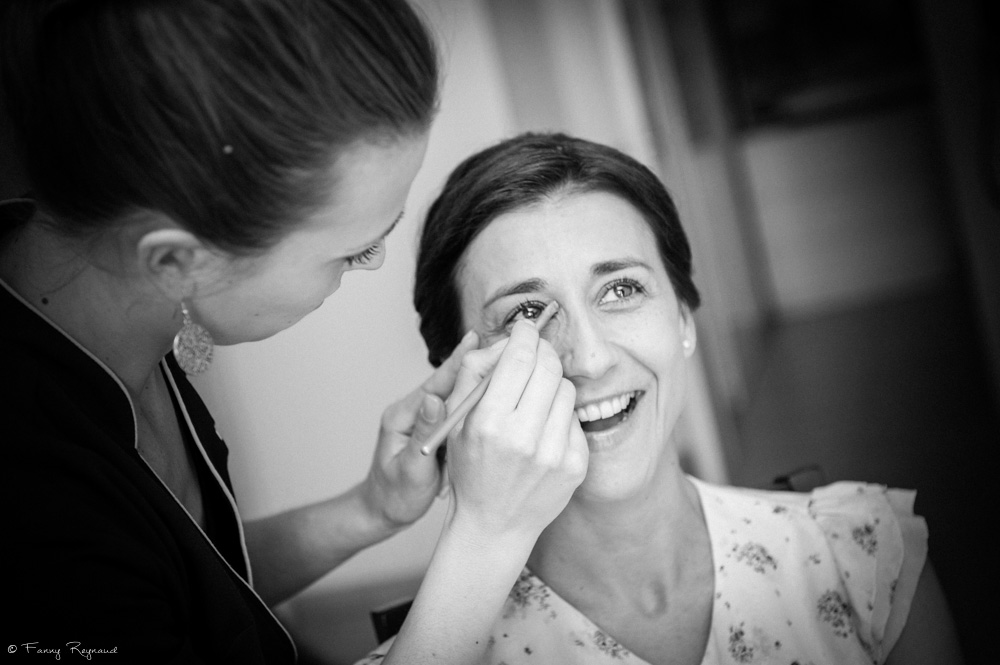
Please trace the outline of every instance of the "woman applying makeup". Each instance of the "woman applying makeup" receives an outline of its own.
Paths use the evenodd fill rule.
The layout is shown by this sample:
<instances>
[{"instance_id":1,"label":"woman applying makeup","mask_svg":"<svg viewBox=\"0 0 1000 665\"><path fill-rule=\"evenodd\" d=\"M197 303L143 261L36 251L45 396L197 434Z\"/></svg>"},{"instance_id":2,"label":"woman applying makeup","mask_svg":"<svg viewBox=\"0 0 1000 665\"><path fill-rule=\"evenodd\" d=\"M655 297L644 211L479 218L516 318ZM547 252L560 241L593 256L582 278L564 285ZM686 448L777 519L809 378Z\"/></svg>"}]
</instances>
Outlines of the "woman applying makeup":
<instances>
[{"instance_id":1,"label":"woman applying makeup","mask_svg":"<svg viewBox=\"0 0 1000 665\"><path fill-rule=\"evenodd\" d=\"M403 529L427 510L443 483L437 460L419 453L421 442L443 417L445 399L466 394L481 373L495 366L492 387L451 449L453 502L425 581L388 662L472 661L541 529L562 509L585 472L587 447L573 413L574 394L551 347L529 322L515 327L507 344L468 354L479 342L471 334L427 381L385 412L372 470L355 487L324 502L243 524L226 470L227 447L186 376L206 370L213 345L258 341L285 329L317 308L338 286L345 271L377 269L423 156L437 103L437 65L433 42L411 8L401 0L206 0L9 0L0 8L0 82L2 98L32 190L30 197L0 204L0 344L7 354L10 388L2 402L8 573L4 594L16 617L4 625L12 653L79 647L113 652L124 663L283 663L295 660L294 646L268 608L299 591L358 551ZM532 393L530 404L517 405L524 391Z\"/></svg>"},{"instance_id":2,"label":"woman applying makeup","mask_svg":"<svg viewBox=\"0 0 1000 665\"><path fill-rule=\"evenodd\" d=\"M651 171L614 149L560 135L527 134L486 149L458 165L428 213L420 246L414 299L432 364L441 363L464 330L475 329L485 345L556 300L560 308L543 333L559 353L564 375L576 386L576 410L590 450L588 474L563 512L543 532L492 633L484 663L606 664L621 663L731 664L748 663L960 663L950 616L927 556L927 532L923 519L912 514L914 493L861 483L837 483L808 493L772 492L710 485L682 472L673 432L685 401L688 367L697 340L693 314L701 299L692 279L691 252L671 197Z\"/></svg>"}]
</instances>

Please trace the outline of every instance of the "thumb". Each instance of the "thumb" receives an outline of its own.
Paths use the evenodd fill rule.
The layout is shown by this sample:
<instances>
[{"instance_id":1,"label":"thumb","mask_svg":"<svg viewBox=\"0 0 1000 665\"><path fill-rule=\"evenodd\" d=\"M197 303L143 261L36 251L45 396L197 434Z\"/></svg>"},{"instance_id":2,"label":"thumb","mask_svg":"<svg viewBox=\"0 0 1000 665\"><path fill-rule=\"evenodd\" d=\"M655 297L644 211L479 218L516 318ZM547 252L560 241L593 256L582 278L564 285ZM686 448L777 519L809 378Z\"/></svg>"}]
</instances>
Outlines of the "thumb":
<instances>
[{"instance_id":1,"label":"thumb","mask_svg":"<svg viewBox=\"0 0 1000 665\"><path fill-rule=\"evenodd\" d=\"M427 392L423 397L414 428L410 440L410 447L418 451L423 444L430 436L444 419L445 415L445 406L443 400L437 395Z\"/></svg>"},{"instance_id":2,"label":"thumb","mask_svg":"<svg viewBox=\"0 0 1000 665\"><path fill-rule=\"evenodd\" d=\"M419 451L423 445L430 437L440 424L445 420L446 410L445 405L441 398L436 395L429 393L424 396L410 443L409 450L414 451ZM445 462L445 446L441 445L437 450L436 460L440 468L441 474L438 498L446 496L450 488L450 483ZM421 452L420 456L425 457Z\"/></svg>"}]
</instances>

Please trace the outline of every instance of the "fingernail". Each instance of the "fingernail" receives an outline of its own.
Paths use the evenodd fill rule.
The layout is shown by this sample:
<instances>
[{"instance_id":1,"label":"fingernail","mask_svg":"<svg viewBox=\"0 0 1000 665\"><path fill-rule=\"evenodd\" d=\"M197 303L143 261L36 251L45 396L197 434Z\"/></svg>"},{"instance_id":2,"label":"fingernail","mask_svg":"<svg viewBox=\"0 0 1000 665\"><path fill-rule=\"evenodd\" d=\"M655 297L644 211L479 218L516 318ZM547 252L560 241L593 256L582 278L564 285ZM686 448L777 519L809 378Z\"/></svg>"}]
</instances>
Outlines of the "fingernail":
<instances>
[{"instance_id":1,"label":"fingernail","mask_svg":"<svg viewBox=\"0 0 1000 665\"><path fill-rule=\"evenodd\" d=\"M473 340L473 338L478 335L474 329L468 330L460 341L460 345L465 345Z\"/></svg>"},{"instance_id":2,"label":"fingernail","mask_svg":"<svg viewBox=\"0 0 1000 665\"><path fill-rule=\"evenodd\" d=\"M427 394L423 398L420 410L420 415L425 421L432 422L437 421L440 415L442 404L440 400L431 395Z\"/></svg>"}]
</instances>

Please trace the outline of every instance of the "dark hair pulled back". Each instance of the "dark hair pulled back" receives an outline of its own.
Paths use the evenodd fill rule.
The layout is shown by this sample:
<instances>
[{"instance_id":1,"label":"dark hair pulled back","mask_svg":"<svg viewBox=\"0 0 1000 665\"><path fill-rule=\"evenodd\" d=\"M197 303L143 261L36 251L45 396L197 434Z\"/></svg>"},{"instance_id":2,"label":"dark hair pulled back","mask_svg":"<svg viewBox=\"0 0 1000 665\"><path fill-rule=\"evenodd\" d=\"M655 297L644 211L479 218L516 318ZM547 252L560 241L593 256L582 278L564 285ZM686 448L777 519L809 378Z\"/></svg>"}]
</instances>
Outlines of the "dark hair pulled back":
<instances>
[{"instance_id":1,"label":"dark hair pulled back","mask_svg":"<svg viewBox=\"0 0 1000 665\"><path fill-rule=\"evenodd\" d=\"M251 253L272 245L330 198L330 186L339 152L359 142L385 143L426 131L437 108L438 56L425 26L404 0L4 0L0 27L0 84L20 156L36 199L65 231L85 234L142 209L165 213L206 241L233 253Z\"/></svg>"},{"instance_id":2,"label":"dark hair pulled back","mask_svg":"<svg viewBox=\"0 0 1000 665\"><path fill-rule=\"evenodd\" d=\"M656 238L657 248L678 300L692 312L700 305L700 295L692 279L692 252L672 198L655 174L636 160L611 147L557 133L526 133L499 143L467 158L455 168L428 212L420 238L413 303L420 317L420 330L429 351L429 361L437 367L459 342L463 332L457 272L464 252L481 231L496 217L557 195L576 192L602 191L621 197L640 212Z\"/></svg>"}]
</instances>

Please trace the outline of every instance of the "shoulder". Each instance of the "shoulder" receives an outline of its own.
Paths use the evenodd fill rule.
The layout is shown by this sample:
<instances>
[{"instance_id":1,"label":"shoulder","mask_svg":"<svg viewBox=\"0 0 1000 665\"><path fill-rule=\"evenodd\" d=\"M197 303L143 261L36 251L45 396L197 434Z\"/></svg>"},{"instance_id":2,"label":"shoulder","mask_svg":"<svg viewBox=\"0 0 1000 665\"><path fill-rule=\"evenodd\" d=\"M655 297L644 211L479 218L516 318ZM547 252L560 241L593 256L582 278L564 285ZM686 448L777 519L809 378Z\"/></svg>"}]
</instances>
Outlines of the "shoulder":
<instances>
[{"instance_id":1,"label":"shoulder","mask_svg":"<svg viewBox=\"0 0 1000 665\"><path fill-rule=\"evenodd\" d=\"M878 547L867 535L899 529L905 538L926 541L927 530L925 521L913 512L916 491L888 488L883 485L859 482L839 482L817 488L809 492L777 491L716 485L693 479L701 498L704 510L742 517L745 523L751 516L772 515L807 518L818 525L829 537L853 541L864 550Z\"/></svg>"},{"instance_id":2,"label":"shoulder","mask_svg":"<svg viewBox=\"0 0 1000 665\"><path fill-rule=\"evenodd\" d=\"M882 485L851 482L841 482L814 490L811 494L810 513L823 531L842 576L855 627L859 635L871 648L875 658L882 662L898 641L908 619L913 600L927 560L928 532L925 520L913 512L916 491L890 488Z\"/></svg>"},{"instance_id":3,"label":"shoulder","mask_svg":"<svg viewBox=\"0 0 1000 665\"><path fill-rule=\"evenodd\" d=\"M133 622L137 599L144 598L148 609L165 597L167 587L179 596L184 583L174 540L140 492L135 478L125 471L125 460L114 461L80 442L48 437L38 437L29 441L18 441L15 445L25 448L4 469L5 494L19 507L7 517L11 543L6 554L13 570L20 571L5 587L6 598L18 607L17 625L52 638L69 639L58 631L71 628L93 631L94 639L110 632L113 622ZM109 618L107 627L98 625L98 617ZM145 634L141 625L128 623L141 635ZM107 447L113 455L121 452L114 446ZM132 617L123 609L132 606Z\"/></svg>"},{"instance_id":4,"label":"shoulder","mask_svg":"<svg viewBox=\"0 0 1000 665\"><path fill-rule=\"evenodd\" d=\"M142 553L148 563L157 560L163 552L165 530L158 528L161 523L147 495L154 483L137 460L115 442L101 441L100 433L86 433L76 437L61 432L49 430L25 433L9 445L17 451L11 451L4 472L5 493L17 499L19 509L9 518L22 537L14 551L35 558L41 551L64 562L71 560L80 552L126 560L136 553L132 547L147 543ZM27 565L36 565L36 559L26 560Z\"/></svg>"},{"instance_id":5,"label":"shoulder","mask_svg":"<svg viewBox=\"0 0 1000 665\"><path fill-rule=\"evenodd\" d=\"M880 662L900 637L927 555L927 528L924 520L912 512L916 492L860 482L838 482L806 492L780 492L710 485L696 480L720 561L748 566L780 576L811 599L812 605L836 610L836 615L850 621L852 631Z\"/></svg>"}]
</instances>

